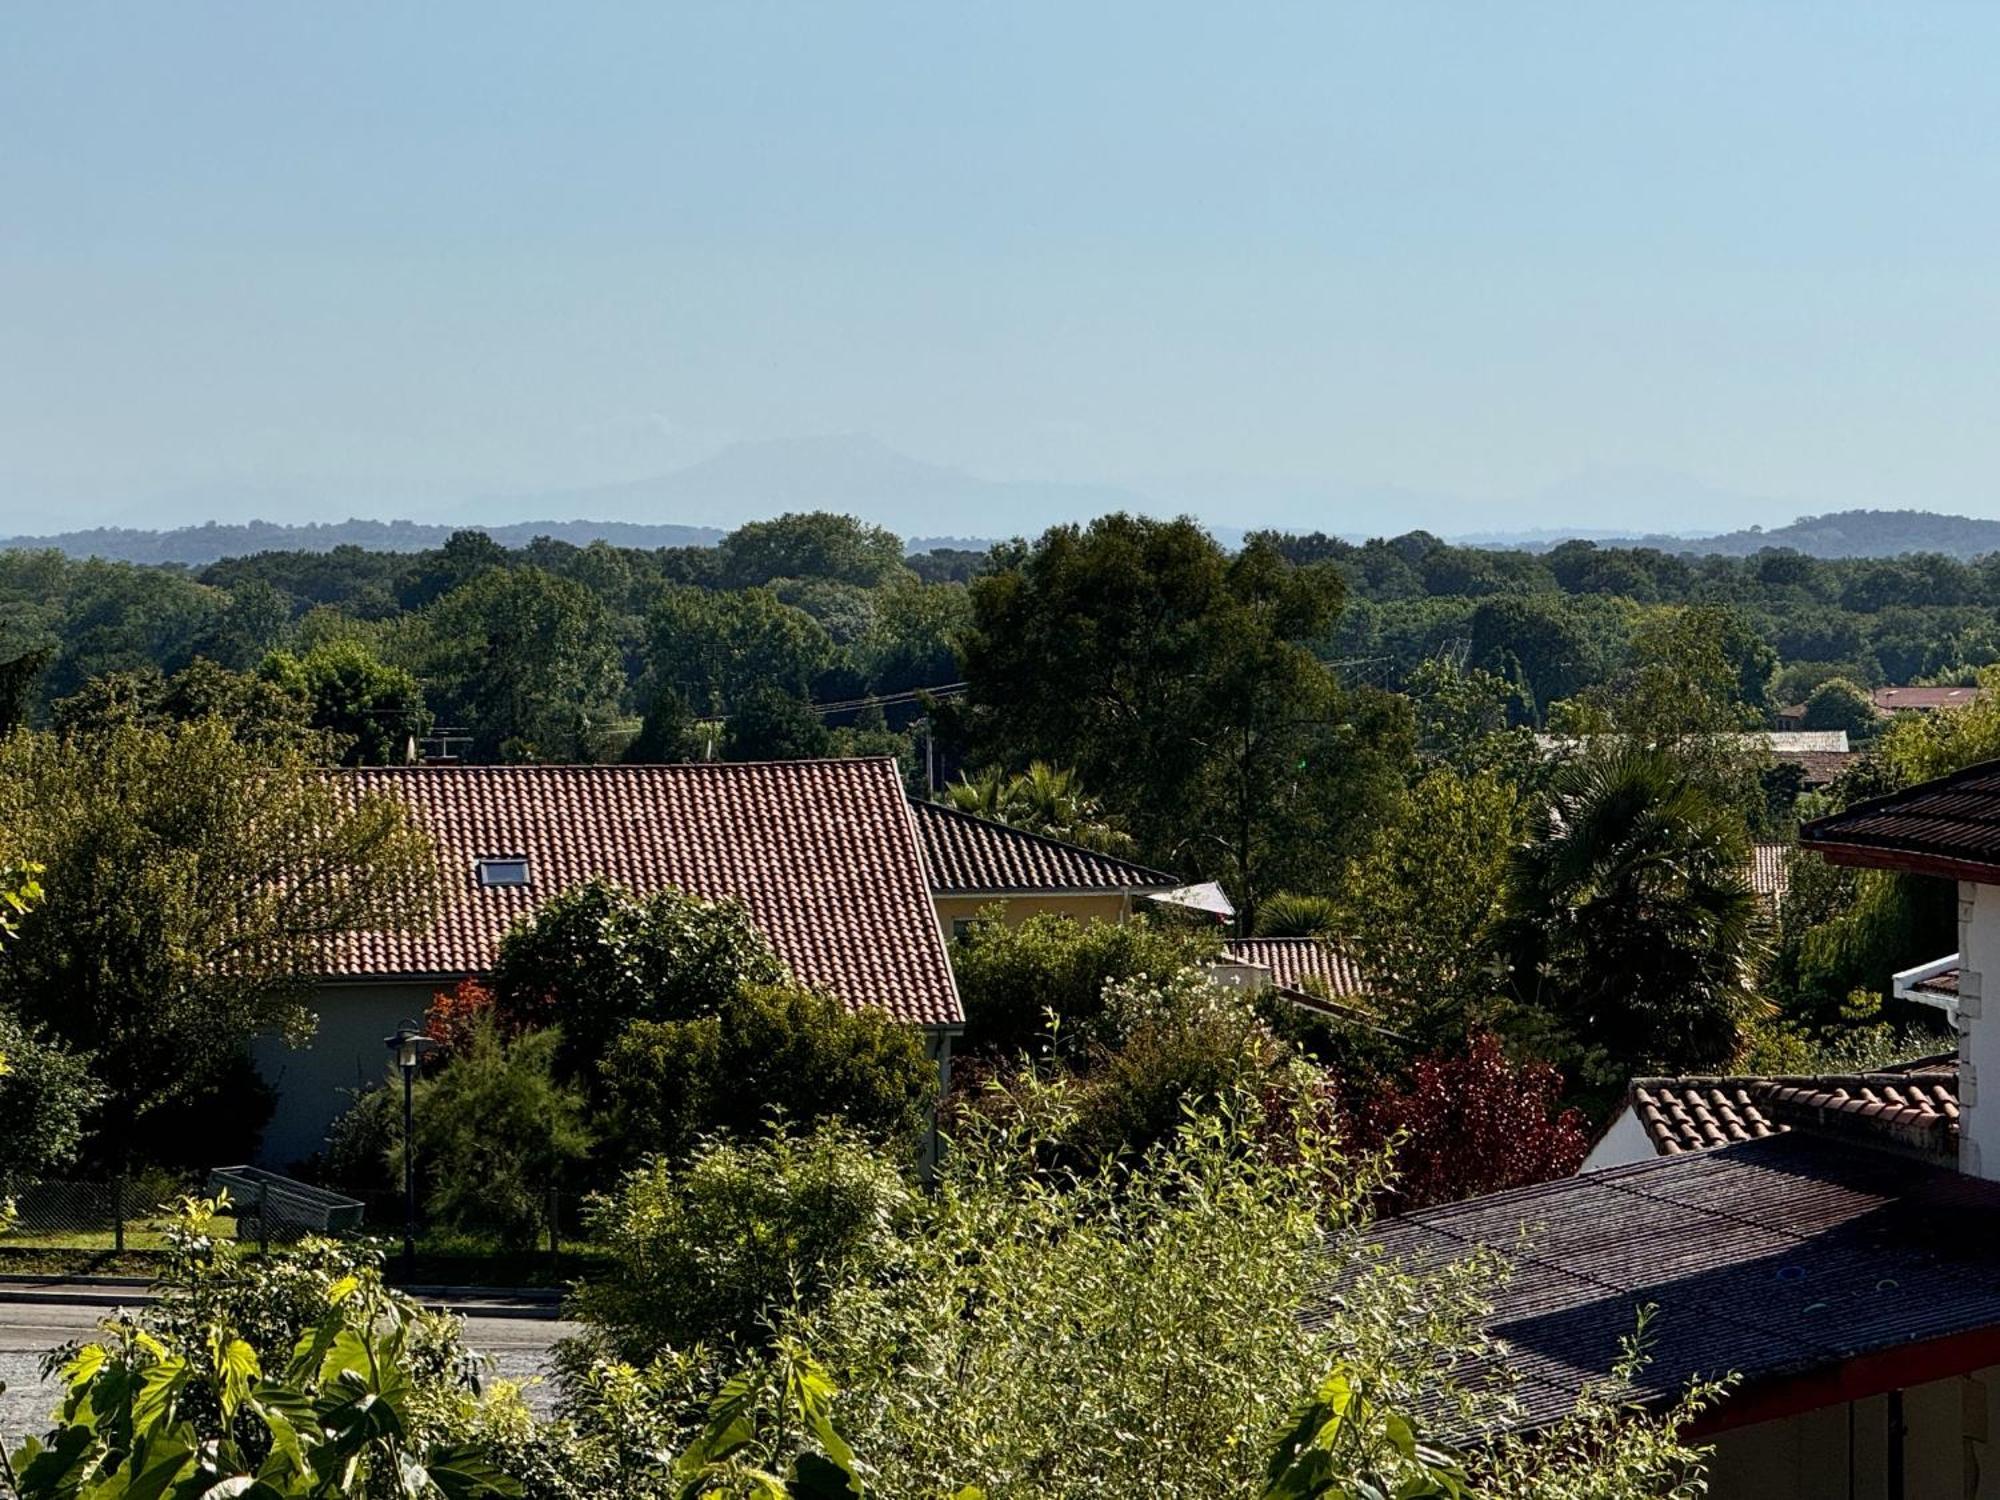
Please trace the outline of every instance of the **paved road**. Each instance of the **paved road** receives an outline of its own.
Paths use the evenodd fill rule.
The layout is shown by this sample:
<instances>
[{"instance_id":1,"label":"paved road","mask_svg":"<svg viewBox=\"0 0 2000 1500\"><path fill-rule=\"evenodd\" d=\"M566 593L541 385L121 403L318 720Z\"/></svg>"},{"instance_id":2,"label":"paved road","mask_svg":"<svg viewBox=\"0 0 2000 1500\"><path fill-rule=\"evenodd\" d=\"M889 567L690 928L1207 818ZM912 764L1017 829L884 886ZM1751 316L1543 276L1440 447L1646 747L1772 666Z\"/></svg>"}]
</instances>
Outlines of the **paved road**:
<instances>
[{"instance_id":1,"label":"paved road","mask_svg":"<svg viewBox=\"0 0 2000 1500\"><path fill-rule=\"evenodd\" d=\"M0 1303L0 1379L7 1386L0 1398L0 1435L11 1445L27 1433L42 1428L56 1400L55 1386L41 1381L39 1365L44 1352L89 1335L108 1308L58 1303L48 1304ZM561 1321L470 1316L464 1320L466 1343L488 1357L495 1376L525 1382L547 1373L551 1345L576 1330L575 1325ZM546 1411L554 1397L547 1381L526 1387L526 1398L537 1410Z\"/></svg>"}]
</instances>

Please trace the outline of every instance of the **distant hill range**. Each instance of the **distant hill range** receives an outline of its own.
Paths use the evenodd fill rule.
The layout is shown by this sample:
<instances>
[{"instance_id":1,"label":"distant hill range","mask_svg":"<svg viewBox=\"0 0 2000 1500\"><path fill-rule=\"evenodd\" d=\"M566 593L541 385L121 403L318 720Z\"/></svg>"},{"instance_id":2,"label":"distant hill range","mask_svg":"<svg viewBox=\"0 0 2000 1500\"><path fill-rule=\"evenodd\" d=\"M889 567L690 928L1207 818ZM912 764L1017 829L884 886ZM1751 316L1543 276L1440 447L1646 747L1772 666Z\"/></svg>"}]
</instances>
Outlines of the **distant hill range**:
<instances>
[{"instance_id":1,"label":"distant hill range","mask_svg":"<svg viewBox=\"0 0 2000 1500\"><path fill-rule=\"evenodd\" d=\"M1800 518L1785 526L1767 529L1756 527L1703 538L1648 536L1601 543L1607 545L1646 546L1669 552L1703 555L1750 556L1769 548L1786 548L1819 558L1888 557L1914 553L1942 554L1963 559L2000 551L2000 520L1978 519L1918 510L1852 510Z\"/></svg>"},{"instance_id":2,"label":"distant hill range","mask_svg":"<svg viewBox=\"0 0 2000 1500\"><path fill-rule=\"evenodd\" d=\"M379 551L413 552L437 547L461 526L410 522L354 519L335 523L284 524L256 521L238 524L211 523L159 531L128 528L108 528L4 539L0 549L54 549L74 557L93 557L138 563L202 566L222 558L278 550L325 551L348 545ZM478 527L504 546L519 547L541 536L582 546L599 539L614 545L641 548L713 545L724 534L715 527L573 520L527 522Z\"/></svg>"},{"instance_id":3,"label":"distant hill range","mask_svg":"<svg viewBox=\"0 0 2000 1500\"><path fill-rule=\"evenodd\" d=\"M165 530L106 528L0 540L0 549L54 549L71 556L198 567L222 558L275 550L327 551L347 545L382 551L416 551L439 546L455 529L481 529L504 546L519 547L541 536L582 546L594 541L639 548L713 545L725 534L720 527L681 524L580 520L457 525L352 519L336 523L286 524L258 521L236 524L213 523ZM1455 539L1462 544L1545 552L1570 535L1604 546L1643 546L1677 554L1751 556L1764 549L1787 548L1820 558L1892 556L1931 552L1965 559L2000 551L2000 521L1916 511L1855 510L1801 518L1783 527L1744 530L1706 537L1660 535L1622 536L1599 530L1492 533ZM910 540L912 553L944 548L983 551L992 544L988 537L930 536ZM1240 529L1211 528L1226 546L1240 545ZM774 503L767 513L775 515L786 506Z\"/></svg>"}]
</instances>

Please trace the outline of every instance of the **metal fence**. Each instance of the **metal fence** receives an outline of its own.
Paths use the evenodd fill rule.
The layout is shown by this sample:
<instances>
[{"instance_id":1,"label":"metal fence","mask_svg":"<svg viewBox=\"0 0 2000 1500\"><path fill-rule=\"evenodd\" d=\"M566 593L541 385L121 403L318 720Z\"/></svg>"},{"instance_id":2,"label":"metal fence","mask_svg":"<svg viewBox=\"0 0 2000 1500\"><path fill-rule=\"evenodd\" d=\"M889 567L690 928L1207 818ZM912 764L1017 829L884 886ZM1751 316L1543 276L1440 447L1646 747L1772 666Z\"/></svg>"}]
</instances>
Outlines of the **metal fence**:
<instances>
[{"instance_id":1,"label":"metal fence","mask_svg":"<svg viewBox=\"0 0 2000 1500\"><path fill-rule=\"evenodd\" d=\"M114 1251L161 1248L178 1199L184 1195L207 1196L199 1183L167 1184L118 1178L107 1180L46 1180L16 1189L13 1194L14 1220L0 1247ZM252 1193L236 1195L213 1227L216 1233L265 1246L293 1242L322 1228L310 1215L295 1211L288 1197Z\"/></svg>"},{"instance_id":2,"label":"metal fence","mask_svg":"<svg viewBox=\"0 0 2000 1500\"><path fill-rule=\"evenodd\" d=\"M249 1249L287 1245L314 1234L362 1234L390 1246L392 1258L404 1235L405 1209L402 1194L377 1190L351 1199L246 1168L219 1168L207 1177L179 1180L157 1172L142 1179L45 1180L13 1190L14 1221L0 1237L0 1255L38 1251L117 1253L163 1250L181 1197L211 1198L225 1188L229 1199L209 1231ZM427 1260L461 1262L472 1268L487 1260L562 1266L567 1255L588 1254L586 1193L551 1186L540 1198L524 1238L435 1222L421 1213L415 1229L419 1257ZM327 1199L352 1209L328 1211Z\"/></svg>"}]
</instances>

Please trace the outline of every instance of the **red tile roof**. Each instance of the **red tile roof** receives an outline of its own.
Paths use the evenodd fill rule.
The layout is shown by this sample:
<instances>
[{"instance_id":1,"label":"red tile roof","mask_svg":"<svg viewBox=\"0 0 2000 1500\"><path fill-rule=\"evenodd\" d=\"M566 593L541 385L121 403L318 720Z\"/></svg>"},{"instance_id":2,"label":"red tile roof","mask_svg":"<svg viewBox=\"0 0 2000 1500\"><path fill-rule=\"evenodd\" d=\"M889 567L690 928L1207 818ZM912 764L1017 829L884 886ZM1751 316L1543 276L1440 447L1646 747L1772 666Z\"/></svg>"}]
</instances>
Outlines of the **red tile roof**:
<instances>
[{"instance_id":1,"label":"red tile roof","mask_svg":"<svg viewBox=\"0 0 2000 1500\"><path fill-rule=\"evenodd\" d=\"M738 899L796 979L859 1007L876 1007L913 1024L962 1024L962 1010L938 925L909 804L893 760L850 760L633 766L381 768L332 773L354 795L385 794L402 800L436 844L442 873L440 913L430 928L414 933L356 933L337 943L328 977L458 976L489 970L504 932L551 895L597 876L642 893L672 886L705 899ZM528 887L481 887L475 862L494 856L525 856L531 869Z\"/></svg>"},{"instance_id":2,"label":"red tile roof","mask_svg":"<svg viewBox=\"0 0 2000 1500\"><path fill-rule=\"evenodd\" d=\"M1858 802L1843 811L1808 822L1800 830L1800 846L1820 851L1836 863L1976 880L2000 880L2000 761L1985 763L1887 795Z\"/></svg>"},{"instance_id":3,"label":"red tile roof","mask_svg":"<svg viewBox=\"0 0 2000 1500\"><path fill-rule=\"evenodd\" d=\"M1161 891L1182 885L1181 877L930 802L911 803L934 891L951 895L1021 894L1032 892L1084 893Z\"/></svg>"},{"instance_id":4,"label":"red tile roof","mask_svg":"<svg viewBox=\"0 0 2000 1500\"><path fill-rule=\"evenodd\" d=\"M1659 1155L1687 1154L1798 1129L1916 1155L1948 1165L1956 1159L1958 1110L1956 1059L1932 1058L1872 1073L1831 1075L1652 1078L1634 1080L1627 1095L1630 1107Z\"/></svg>"},{"instance_id":5,"label":"red tile roof","mask_svg":"<svg viewBox=\"0 0 2000 1500\"><path fill-rule=\"evenodd\" d=\"M1887 712L1908 711L1932 711L1968 706L1982 697L1982 689L1972 686L1891 686L1874 689L1870 696L1876 709Z\"/></svg>"},{"instance_id":6,"label":"red tile roof","mask_svg":"<svg viewBox=\"0 0 2000 1500\"><path fill-rule=\"evenodd\" d=\"M1231 941L1225 947L1225 956L1233 962L1260 966L1270 970L1274 987L1304 993L1316 993L1335 999L1359 998L1367 992L1360 971L1350 958L1328 941L1311 938L1256 938Z\"/></svg>"},{"instance_id":7,"label":"red tile roof","mask_svg":"<svg viewBox=\"0 0 2000 1500\"><path fill-rule=\"evenodd\" d=\"M1676 1155L1769 1136L1788 1127L1770 1120L1749 1089L1761 1080L1720 1078L1634 1079L1628 1094L1629 1105L1659 1155Z\"/></svg>"}]
</instances>

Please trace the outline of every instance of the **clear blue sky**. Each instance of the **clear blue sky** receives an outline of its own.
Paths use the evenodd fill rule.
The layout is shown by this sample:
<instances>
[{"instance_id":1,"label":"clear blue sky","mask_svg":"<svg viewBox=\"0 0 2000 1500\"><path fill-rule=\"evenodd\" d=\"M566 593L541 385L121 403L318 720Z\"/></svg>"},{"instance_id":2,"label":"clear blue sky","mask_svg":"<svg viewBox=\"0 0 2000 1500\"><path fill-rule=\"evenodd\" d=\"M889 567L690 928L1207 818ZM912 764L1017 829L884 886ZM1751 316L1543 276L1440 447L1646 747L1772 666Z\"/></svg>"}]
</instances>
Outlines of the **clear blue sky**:
<instances>
[{"instance_id":1,"label":"clear blue sky","mask_svg":"<svg viewBox=\"0 0 2000 1500\"><path fill-rule=\"evenodd\" d=\"M1596 4L61 4L10 8L0 46L0 529L217 511L387 513L467 496L624 481L693 462L732 442L859 432L980 475L1135 485L1171 495L1221 496L1213 519L1242 521L1243 496L1394 485L1463 499L1493 525L1651 526L1781 518L1850 504L1928 505L2000 516L2000 6ZM1781 514L1662 514L1641 483L1561 484L1580 471L1672 470Z\"/></svg>"}]
</instances>

